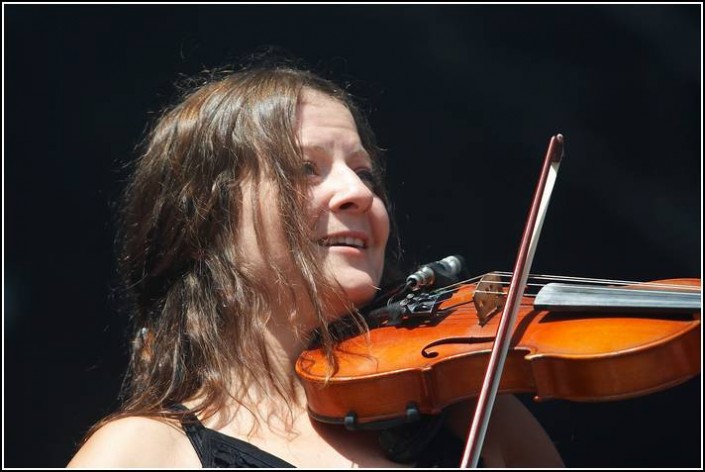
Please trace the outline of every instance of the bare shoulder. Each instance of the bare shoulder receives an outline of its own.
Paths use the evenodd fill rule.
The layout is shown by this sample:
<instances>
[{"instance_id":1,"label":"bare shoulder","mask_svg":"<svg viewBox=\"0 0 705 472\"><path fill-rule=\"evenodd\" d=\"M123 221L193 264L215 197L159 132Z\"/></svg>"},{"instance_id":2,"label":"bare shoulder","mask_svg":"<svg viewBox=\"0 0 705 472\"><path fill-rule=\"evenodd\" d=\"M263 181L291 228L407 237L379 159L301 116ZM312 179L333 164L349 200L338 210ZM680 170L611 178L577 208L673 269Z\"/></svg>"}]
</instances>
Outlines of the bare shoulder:
<instances>
[{"instance_id":1,"label":"bare shoulder","mask_svg":"<svg viewBox=\"0 0 705 472\"><path fill-rule=\"evenodd\" d=\"M144 417L126 417L110 422L98 429L80 449L69 463L67 467L88 468L159 468L163 467L180 468L196 468L202 466L188 438L177 423Z\"/></svg>"}]
</instances>

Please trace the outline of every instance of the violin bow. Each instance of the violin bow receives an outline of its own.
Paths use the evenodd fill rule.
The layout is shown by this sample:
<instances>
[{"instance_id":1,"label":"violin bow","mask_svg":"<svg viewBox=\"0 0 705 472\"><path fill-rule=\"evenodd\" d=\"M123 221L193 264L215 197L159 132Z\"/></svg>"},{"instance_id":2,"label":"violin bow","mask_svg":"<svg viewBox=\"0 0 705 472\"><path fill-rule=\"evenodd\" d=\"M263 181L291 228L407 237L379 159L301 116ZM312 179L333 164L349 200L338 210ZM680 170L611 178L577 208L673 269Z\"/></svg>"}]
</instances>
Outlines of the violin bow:
<instances>
[{"instance_id":1,"label":"violin bow","mask_svg":"<svg viewBox=\"0 0 705 472\"><path fill-rule=\"evenodd\" d=\"M519 306L524 292L546 212L557 174L564 152L564 137L560 133L551 138L531 206L519 249L510 286L481 390L463 455L460 467L465 468L469 462L472 469L477 467L493 404L495 400Z\"/></svg>"}]
</instances>

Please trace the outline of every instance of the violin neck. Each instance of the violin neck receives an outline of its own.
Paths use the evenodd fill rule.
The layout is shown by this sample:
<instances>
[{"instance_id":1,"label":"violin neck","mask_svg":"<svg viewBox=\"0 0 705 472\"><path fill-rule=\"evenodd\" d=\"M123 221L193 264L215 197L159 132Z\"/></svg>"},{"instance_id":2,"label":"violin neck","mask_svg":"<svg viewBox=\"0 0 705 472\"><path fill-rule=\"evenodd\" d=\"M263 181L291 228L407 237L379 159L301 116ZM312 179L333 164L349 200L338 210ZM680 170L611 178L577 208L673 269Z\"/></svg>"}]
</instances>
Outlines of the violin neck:
<instances>
[{"instance_id":1,"label":"violin neck","mask_svg":"<svg viewBox=\"0 0 705 472\"><path fill-rule=\"evenodd\" d=\"M536 309L567 312L585 311L600 312L615 312L681 314L692 313L701 309L701 297L700 292L689 292L650 290L639 290L627 288L598 287L575 285L560 283L550 283L543 287L536 296L534 303Z\"/></svg>"}]
</instances>

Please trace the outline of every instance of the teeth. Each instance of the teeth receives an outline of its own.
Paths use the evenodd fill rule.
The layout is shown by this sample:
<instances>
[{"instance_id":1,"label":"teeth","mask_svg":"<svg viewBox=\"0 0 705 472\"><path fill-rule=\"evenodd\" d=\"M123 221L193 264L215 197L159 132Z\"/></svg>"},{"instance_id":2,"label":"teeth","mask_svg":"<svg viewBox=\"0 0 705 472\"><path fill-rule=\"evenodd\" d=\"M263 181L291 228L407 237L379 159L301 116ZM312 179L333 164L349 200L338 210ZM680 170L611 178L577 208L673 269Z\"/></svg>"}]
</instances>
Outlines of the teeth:
<instances>
[{"instance_id":1,"label":"teeth","mask_svg":"<svg viewBox=\"0 0 705 472\"><path fill-rule=\"evenodd\" d=\"M340 236L325 238L319 241L319 244L326 246L344 245L349 246L360 248L365 248L365 244L363 240L359 238Z\"/></svg>"}]
</instances>

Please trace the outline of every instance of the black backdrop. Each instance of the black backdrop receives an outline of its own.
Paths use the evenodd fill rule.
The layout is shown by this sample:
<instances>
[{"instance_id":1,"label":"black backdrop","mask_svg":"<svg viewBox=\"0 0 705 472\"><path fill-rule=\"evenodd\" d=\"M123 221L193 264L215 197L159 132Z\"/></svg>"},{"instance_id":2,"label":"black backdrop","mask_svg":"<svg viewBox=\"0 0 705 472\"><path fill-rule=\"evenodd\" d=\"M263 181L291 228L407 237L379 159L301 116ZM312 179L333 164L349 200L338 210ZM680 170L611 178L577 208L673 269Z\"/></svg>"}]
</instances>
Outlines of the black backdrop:
<instances>
[{"instance_id":1,"label":"black backdrop","mask_svg":"<svg viewBox=\"0 0 705 472\"><path fill-rule=\"evenodd\" d=\"M172 96L174 79L234 60L267 44L280 46L339 79L353 81L353 91L367 99L378 138L387 151L391 191L408 260L425 263L455 252L465 255L473 273L511 269L530 198L549 137L558 131L566 134L567 151L535 258L534 272L635 280L701 275L701 5L463 6L234 6L81 6L5 5L4 192L4 465L11 467L62 467L89 425L116 406L116 396L126 358L125 323L110 296L114 281L112 206L125 178L121 165L130 158L147 122ZM570 467L701 467L701 377L670 390L633 400L588 404L557 401L535 404L523 396L550 433Z\"/></svg>"}]
</instances>

